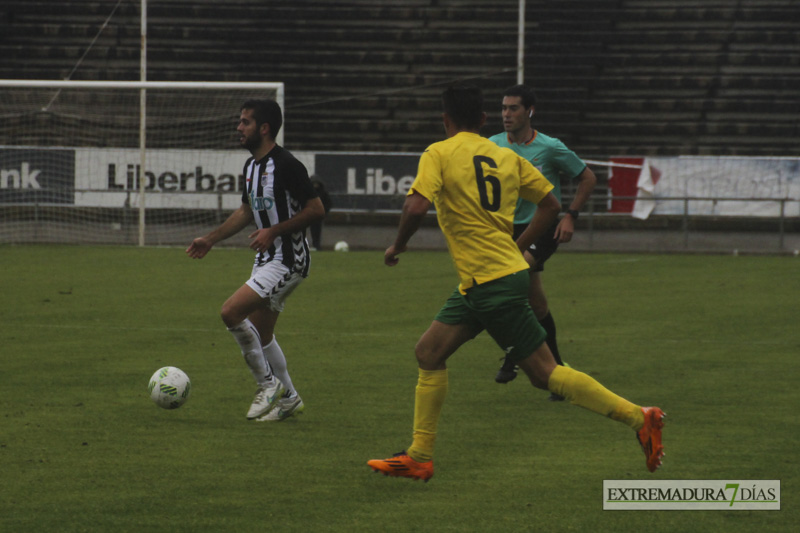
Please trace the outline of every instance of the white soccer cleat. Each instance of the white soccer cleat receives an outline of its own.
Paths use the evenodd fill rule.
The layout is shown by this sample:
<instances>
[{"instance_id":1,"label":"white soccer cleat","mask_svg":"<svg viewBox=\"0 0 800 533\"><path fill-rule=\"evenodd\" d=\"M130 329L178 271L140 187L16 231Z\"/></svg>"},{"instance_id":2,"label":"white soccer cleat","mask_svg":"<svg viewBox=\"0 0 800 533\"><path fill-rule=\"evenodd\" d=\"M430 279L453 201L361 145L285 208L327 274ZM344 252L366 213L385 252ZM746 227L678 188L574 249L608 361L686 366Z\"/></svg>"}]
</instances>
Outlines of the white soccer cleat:
<instances>
[{"instance_id":1,"label":"white soccer cleat","mask_svg":"<svg viewBox=\"0 0 800 533\"><path fill-rule=\"evenodd\" d=\"M277 400L282 396L285 391L283 384L278 379L273 378L272 383L259 388L247 414L247 419L256 419L266 414L277 405Z\"/></svg>"},{"instance_id":2,"label":"white soccer cleat","mask_svg":"<svg viewBox=\"0 0 800 533\"><path fill-rule=\"evenodd\" d=\"M285 397L281 398L275 402L275 407L265 414L257 419L258 422L271 422L280 421L292 416L298 415L302 413L304 409L304 404L299 395L296 395L292 398Z\"/></svg>"}]
</instances>

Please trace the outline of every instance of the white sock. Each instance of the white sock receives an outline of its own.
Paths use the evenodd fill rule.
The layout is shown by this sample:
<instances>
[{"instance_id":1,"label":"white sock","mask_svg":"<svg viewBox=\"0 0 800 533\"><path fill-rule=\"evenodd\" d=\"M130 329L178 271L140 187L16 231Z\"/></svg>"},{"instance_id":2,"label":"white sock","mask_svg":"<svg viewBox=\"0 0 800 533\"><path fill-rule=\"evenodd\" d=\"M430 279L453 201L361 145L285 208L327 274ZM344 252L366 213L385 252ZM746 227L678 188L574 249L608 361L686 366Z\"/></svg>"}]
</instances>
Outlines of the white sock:
<instances>
[{"instance_id":1,"label":"white sock","mask_svg":"<svg viewBox=\"0 0 800 533\"><path fill-rule=\"evenodd\" d=\"M262 349L260 336L256 328L249 319L245 319L244 321L228 329L234 337L239 345L245 360L252 373L255 380L259 386L263 386L271 382L273 375L272 371Z\"/></svg>"},{"instance_id":2,"label":"white sock","mask_svg":"<svg viewBox=\"0 0 800 533\"><path fill-rule=\"evenodd\" d=\"M268 344L262 347L263 352L276 377L282 382L286 390L285 397L297 395L288 372L286 358L274 335L272 341Z\"/></svg>"}]
</instances>

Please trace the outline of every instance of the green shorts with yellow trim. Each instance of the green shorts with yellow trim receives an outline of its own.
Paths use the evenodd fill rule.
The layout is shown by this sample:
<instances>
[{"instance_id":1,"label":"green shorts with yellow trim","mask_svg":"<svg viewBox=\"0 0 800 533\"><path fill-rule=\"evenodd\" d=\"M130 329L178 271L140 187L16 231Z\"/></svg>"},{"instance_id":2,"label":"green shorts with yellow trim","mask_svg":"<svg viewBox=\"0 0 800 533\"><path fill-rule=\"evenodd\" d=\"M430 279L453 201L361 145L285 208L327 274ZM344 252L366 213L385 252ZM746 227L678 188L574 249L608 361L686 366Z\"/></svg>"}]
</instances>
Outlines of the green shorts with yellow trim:
<instances>
[{"instance_id":1,"label":"green shorts with yellow trim","mask_svg":"<svg viewBox=\"0 0 800 533\"><path fill-rule=\"evenodd\" d=\"M528 301L528 293L530 281L528 269L495 280L471 287L463 296L457 288L433 319L446 324L463 324L471 330L475 336L485 329L500 347L512 360L517 361L527 358L545 341L546 333L535 317Z\"/></svg>"}]
</instances>

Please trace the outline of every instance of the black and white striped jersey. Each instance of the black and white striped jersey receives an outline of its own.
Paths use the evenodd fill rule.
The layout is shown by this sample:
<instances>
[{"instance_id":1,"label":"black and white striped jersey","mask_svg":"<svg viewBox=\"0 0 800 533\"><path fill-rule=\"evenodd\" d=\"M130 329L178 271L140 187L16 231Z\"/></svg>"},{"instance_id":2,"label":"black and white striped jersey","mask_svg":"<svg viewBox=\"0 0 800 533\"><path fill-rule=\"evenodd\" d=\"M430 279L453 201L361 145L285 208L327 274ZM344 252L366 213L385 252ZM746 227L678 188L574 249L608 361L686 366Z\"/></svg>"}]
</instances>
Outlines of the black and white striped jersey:
<instances>
[{"instance_id":1,"label":"black and white striped jersey","mask_svg":"<svg viewBox=\"0 0 800 533\"><path fill-rule=\"evenodd\" d=\"M248 204L252 210L256 224L259 229L268 228L289 219L299 212L308 200L319 196L311 183L306 167L287 150L276 145L265 157L257 161L251 156L244 165L245 186L242 197L243 203ZM279 236L266 252L256 254L255 264L263 264L273 261L280 261L291 270L299 272L305 277L308 273L309 265L309 248L305 238L305 230L286 235Z\"/></svg>"}]
</instances>

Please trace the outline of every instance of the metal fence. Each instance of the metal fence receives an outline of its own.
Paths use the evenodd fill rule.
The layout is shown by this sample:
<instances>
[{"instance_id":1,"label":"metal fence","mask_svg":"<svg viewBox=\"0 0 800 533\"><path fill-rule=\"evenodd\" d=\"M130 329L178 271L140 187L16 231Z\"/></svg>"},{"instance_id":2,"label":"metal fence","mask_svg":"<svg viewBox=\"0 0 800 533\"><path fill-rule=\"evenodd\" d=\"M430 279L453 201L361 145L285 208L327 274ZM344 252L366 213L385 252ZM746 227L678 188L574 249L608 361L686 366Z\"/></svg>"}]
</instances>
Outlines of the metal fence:
<instances>
[{"instance_id":1,"label":"metal fence","mask_svg":"<svg viewBox=\"0 0 800 533\"><path fill-rule=\"evenodd\" d=\"M682 205L677 214L654 214L643 221L628 214L608 212L609 196L595 195L588 202L578 220L574 240L563 248L576 251L687 252L793 253L800 248L800 217L786 214L798 212L797 199L669 197L657 199ZM37 202L33 203L0 203L0 243L55 243L137 245L140 221L135 207L81 207L60 203ZM375 209L349 208L345 198L334 198L334 207L325 222L325 241L345 240L355 249L380 249L392 242L404 197L399 195L390 204ZM186 209L147 208L144 219L145 242L149 245L183 245L219 224L233 211L230 207L233 193L216 193L216 209ZM717 204L724 202L773 203L776 216L733 216L695 213L694 203ZM436 223L435 214L431 213L424 223L417 241L427 248L445 248ZM245 237L238 236L225 244L236 246L246 243ZM614 197L615 200L636 200L628 197Z\"/></svg>"}]
</instances>

